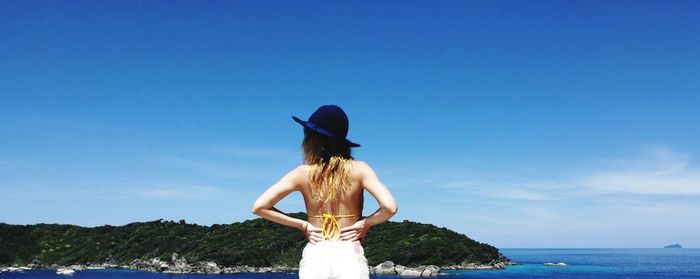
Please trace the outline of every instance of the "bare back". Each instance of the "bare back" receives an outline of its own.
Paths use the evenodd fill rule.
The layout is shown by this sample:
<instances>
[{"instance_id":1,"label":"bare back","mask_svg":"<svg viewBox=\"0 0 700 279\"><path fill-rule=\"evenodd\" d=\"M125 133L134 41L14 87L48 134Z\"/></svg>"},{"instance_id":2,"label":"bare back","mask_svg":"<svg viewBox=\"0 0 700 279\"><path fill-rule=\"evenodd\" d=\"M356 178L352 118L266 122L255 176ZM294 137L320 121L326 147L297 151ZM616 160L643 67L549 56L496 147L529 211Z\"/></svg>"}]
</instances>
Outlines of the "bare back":
<instances>
[{"instance_id":1,"label":"bare back","mask_svg":"<svg viewBox=\"0 0 700 279\"><path fill-rule=\"evenodd\" d=\"M313 169L308 165L300 165L279 180L260 195L253 205L253 213L274 222L302 230L311 242L334 239L339 235L341 240L362 241L367 230L371 227L386 221L394 215L398 208L392 195L379 179L370 166L362 161L351 160L349 184L346 191L336 192L334 201L325 203L319 201L314 198L309 187L309 172ZM297 191L302 192L308 216L308 222L300 219L291 217L276 209L274 205L290 193ZM363 218L363 195L365 189L376 199L379 206L377 210ZM308 229L308 223L315 228Z\"/></svg>"},{"instance_id":2,"label":"bare back","mask_svg":"<svg viewBox=\"0 0 700 279\"><path fill-rule=\"evenodd\" d=\"M348 191L339 193L335 200L328 203L324 203L313 198L311 192L308 179L308 174L312 166L306 165L301 166L299 170L302 172L299 189L304 199L306 209L308 216L316 216L324 214L340 215L351 214L357 214L356 216L345 218L337 218L340 227L350 226L362 217L363 202L364 196L364 188L362 184L362 171L356 167L357 161L352 161L352 166L350 174L350 186ZM322 225L322 218L309 218L309 222L313 225L319 227Z\"/></svg>"}]
</instances>

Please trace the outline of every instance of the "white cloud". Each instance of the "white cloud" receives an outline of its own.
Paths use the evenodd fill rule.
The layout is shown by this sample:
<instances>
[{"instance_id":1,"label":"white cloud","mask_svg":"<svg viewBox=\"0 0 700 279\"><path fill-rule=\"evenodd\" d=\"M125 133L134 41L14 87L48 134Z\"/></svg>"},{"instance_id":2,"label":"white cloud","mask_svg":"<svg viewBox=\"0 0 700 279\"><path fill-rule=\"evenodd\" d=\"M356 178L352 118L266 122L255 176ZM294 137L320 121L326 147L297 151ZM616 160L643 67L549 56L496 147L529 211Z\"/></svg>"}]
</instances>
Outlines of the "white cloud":
<instances>
[{"instance_id":1,"label":"white cloud","mask_svg":"<svg viewBox=\"0 0 700 279\"><path fill-rule=\"evenodd\" d=\"M538 177L527 179L510 178L504 179L494 176L473 174L468 178L459 177L424 179L416 179L413 183L425 186L439 188L458 193L474 194L490 198L505 199L534 200L544 201L549 200L563 200L621 193L626 194L700 196L700 169L691 165L690 154L678 152L669 147L658 146L652 148L648 148L630 158L606 158L596 165L587 169L582 169L566 174L559 174L560 178ZM501 170L506 174L509 170Z\"/></svg>"},{"instance_id":2,"label":"white cloud","mask_svg":"<svg viewBox=\"0 0 700 279\"><path fill-rule=\"evenodd\" d=\"M205 145L196 145L183 148L168 154L141 157L147 161L161 165L167 168L172 168L172 172L183 171L190 171L207 174L206 176L230 179L267 179L272 176L282 176L287 168L301 161L300 155L295 155L290 150L268 147L225 146Z\"/></svg>"},{"instance_id":3,"label":"white cloud","mask_svg":"<svg viewBox=\"0 0 700 279\"><path fill-rule=\"evenodd\" d=\"M252 168L251 167L233 162L218 162L214 160L195 159L176 156L167 155L158 157L147 158L152 162L164 165L168 167L175 167L170 171L174 172L183 171L192 171L204 173L210 176L215 177L233 179L241 179L256 178L263 175L260 173L265 170Z\"/></svg>"},{"instance_id":4,"label":"white cloud","mask_svg":"<svg viewBox=\"0 0 700 279\"><path fill-rule=\"evenodd\" d=\"M89 183L75 187L65 187L62 181L55 185L48 181L43 181L38 184L29 185L25 183L18 185L11 185L3 190L0 200L69 200L74 201L97 200L129 200L133 199L168 200L195 200L216 199L221 198L226 191L226 188L200 184L186 184L171 182L141 182L125 184L121 183L110 184L109 187L95 187L96 183Z\"/></svg>"},{"instance_id":5,"label":"white cloud","mask_svg":"<svg viewBox=\"0 0 700 279\"><path fill-rule=\"evenodd\" d=\"M601 193L620 192L638 194L694 195L700 195L700 169L690 167L690 156L667 147L662 147L649 150L639 158L622 161L609 169L595 171L583 178L580 185Z\"/></svg>"},{"instance_id":6,"label":"white cloud","mask_svg":"<svg viewBox=\"0 0 700 279\"><path fill-rule=\"evenodd\" d=\"M263 148L259 147L255 147L227 146L210 146L203 148L218 153L229 156L242 157L248 157L270 159L293 158L301 158L301 150L293 150L297 152L293 152L292 150L277 148L267 147Z\"/></svg>"},{"instance_id":7,"label":"white cloud","mask_svg":"<svg viewBox=\"0 0 700 279\"><path fill-rule=\"evenodd\" d=\"M146 199L171 200L185 200L208 199L216 197L223 192L222 189L215 187L203 185L180 185L173 183L162 183L160 184L131 187L125 191L128 196Z\"/></svg>"},{"instance_id":8,"label":"white cloud","mask_svg":"<svg viewBox=\"0 0 700 279\"><path fill-rule=\"evenodd\" d=\"M440 191L440 210L435 211L435 200L413 199L411 206L417 208L404 217L410 219L421 216L431 222L466 233L478 240L494 244L500 247L660 247L669 243L680 242L687 246L695 247L699 245L696 236L700 229L698 222L689 222L700 208L700 170L691 159L691 155L666 146L645 147L627 156L613 156L593 161L589 158L575 163L587 167L558 166L571 171L536 176L532 171L524 174L508 169L497 170L494 174L473 171L437 169L414 174L429 173L425 177L397 176L394 182L405 182L407 189L397 191L398 200L413 198L414 189L422 189L434 196ZM445 216L443 212L460 212L456 215Z\"/></svg>"}]
</instances>

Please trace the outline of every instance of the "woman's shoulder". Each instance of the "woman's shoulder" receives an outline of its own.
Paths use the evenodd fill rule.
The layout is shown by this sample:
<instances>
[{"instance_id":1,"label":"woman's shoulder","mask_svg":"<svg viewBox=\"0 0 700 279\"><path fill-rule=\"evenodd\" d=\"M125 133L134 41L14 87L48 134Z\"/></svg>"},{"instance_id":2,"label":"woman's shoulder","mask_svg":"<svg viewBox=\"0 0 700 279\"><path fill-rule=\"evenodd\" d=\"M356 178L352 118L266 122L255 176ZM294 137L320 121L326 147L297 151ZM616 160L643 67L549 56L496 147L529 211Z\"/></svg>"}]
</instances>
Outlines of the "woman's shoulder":
<instances>
[{"instance_id":1,"label":"woman's shoulder","mask_svg":"<svg viewBox=\"0 0 700 279\"><path fill-rule=\"evenodd\" d=\"M373 171L369 164L367 162L359 160L352 160L353 166L354 171L362 175L370 173L373 173Z\"/></svg>"},{"instance_id":2,"label":"woman's shoulder","mask_svg":"<svg viewBox=\"0 0 700 279\"><path fill-rule=\"evenodd\" d=\"M369 166L365 161L352 159L351 162L352 162L354 167L358 167L363 168L369 167Z\"/></svg>"},{"instance_id":3,"label":"woman's shoulder","mask_svg":"<svg viewBox=\"0 0 700 279\"><path fill-rule=\"evenodd\" d=\"M292 173L294 173L298 175L304 175L308 173L311 167L310 165L306 164L301 164L292 170Z\"/></svg>"}]
</instances>

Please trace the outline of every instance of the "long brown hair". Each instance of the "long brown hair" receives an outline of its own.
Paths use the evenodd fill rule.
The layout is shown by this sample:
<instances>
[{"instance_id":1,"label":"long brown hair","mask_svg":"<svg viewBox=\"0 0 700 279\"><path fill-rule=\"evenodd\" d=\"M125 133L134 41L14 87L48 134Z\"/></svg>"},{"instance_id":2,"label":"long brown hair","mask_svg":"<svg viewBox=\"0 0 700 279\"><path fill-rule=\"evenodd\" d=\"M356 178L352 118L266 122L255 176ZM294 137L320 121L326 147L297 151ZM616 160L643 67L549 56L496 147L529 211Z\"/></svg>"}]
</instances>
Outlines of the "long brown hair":
<instances>
[{"instance_id":1,"label":"long brown hair","mask_svg":"<svg viewBox=\"0 0 700 279\"><path fill-rule=\"evenodd\" d=\"M346 191L350 185L350 174L352 159L350 146L345 142L331 138L316 132L305 127L304 132L304 138L302 145L304 161L312 167L308 175L312 197L319 201L326 203L336 198L339 193Z\"/></svg>"}]
</instances>

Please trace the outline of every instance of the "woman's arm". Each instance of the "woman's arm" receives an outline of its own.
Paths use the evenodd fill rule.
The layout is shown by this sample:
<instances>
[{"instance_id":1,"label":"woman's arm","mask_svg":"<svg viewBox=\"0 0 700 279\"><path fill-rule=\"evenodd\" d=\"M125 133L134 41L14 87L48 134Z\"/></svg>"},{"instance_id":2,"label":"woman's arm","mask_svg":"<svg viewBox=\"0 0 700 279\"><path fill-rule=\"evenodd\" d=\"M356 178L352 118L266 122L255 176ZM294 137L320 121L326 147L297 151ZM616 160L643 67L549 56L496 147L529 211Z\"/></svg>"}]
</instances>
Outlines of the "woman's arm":
<instances>
[{"instance_id":1,"label":"woman's arm","mask_svg":"<svg viewBox=\"0 0 700 279\"><path fill-rule=\"evenodd\" d=\"M384 222L388 220L395 215L398 209L396 202L393 196L384 184L379 179L370 166L363 162L361 162L360 167L363 176L362 183L363 187L377 200L379 207L375 212L365 218L364 220L367 226L371 227Z\"/></svg>"},{"instance_id":2,"label":"woman's arm","mask_svg":"<svg viewBox=\"0 0 700 279\"><path fill-rule=\"evenodd\" d=\"M384 184L379 179L370 166L363 162L356 162L357 170L359 170L362 178L361 182L364 188L377 200L379 207L375 212L365 218L360 220L351 226L341 229L341 239L354 241L355 240L363 240L366 233L369 229L371 227L384 222L388 220L395 215L398 209L396 202L393 196Z\"/></svg>"},{"instance_id":3,"label":"woman's arm","mask_svg":"<svg viewBox=\"0 0 700 279\"><path fill-rule=\"evenodd\" d=\"M275 204L292 192L297 191L300 184L301 172L301 167L297 167L282 178L265 191L255 202L252 208L252 213L273 222L295 228L301 231L305 231L308 225L307 221L291 217L282 212L274 207Z\"/></svg>"}]
</instances>

